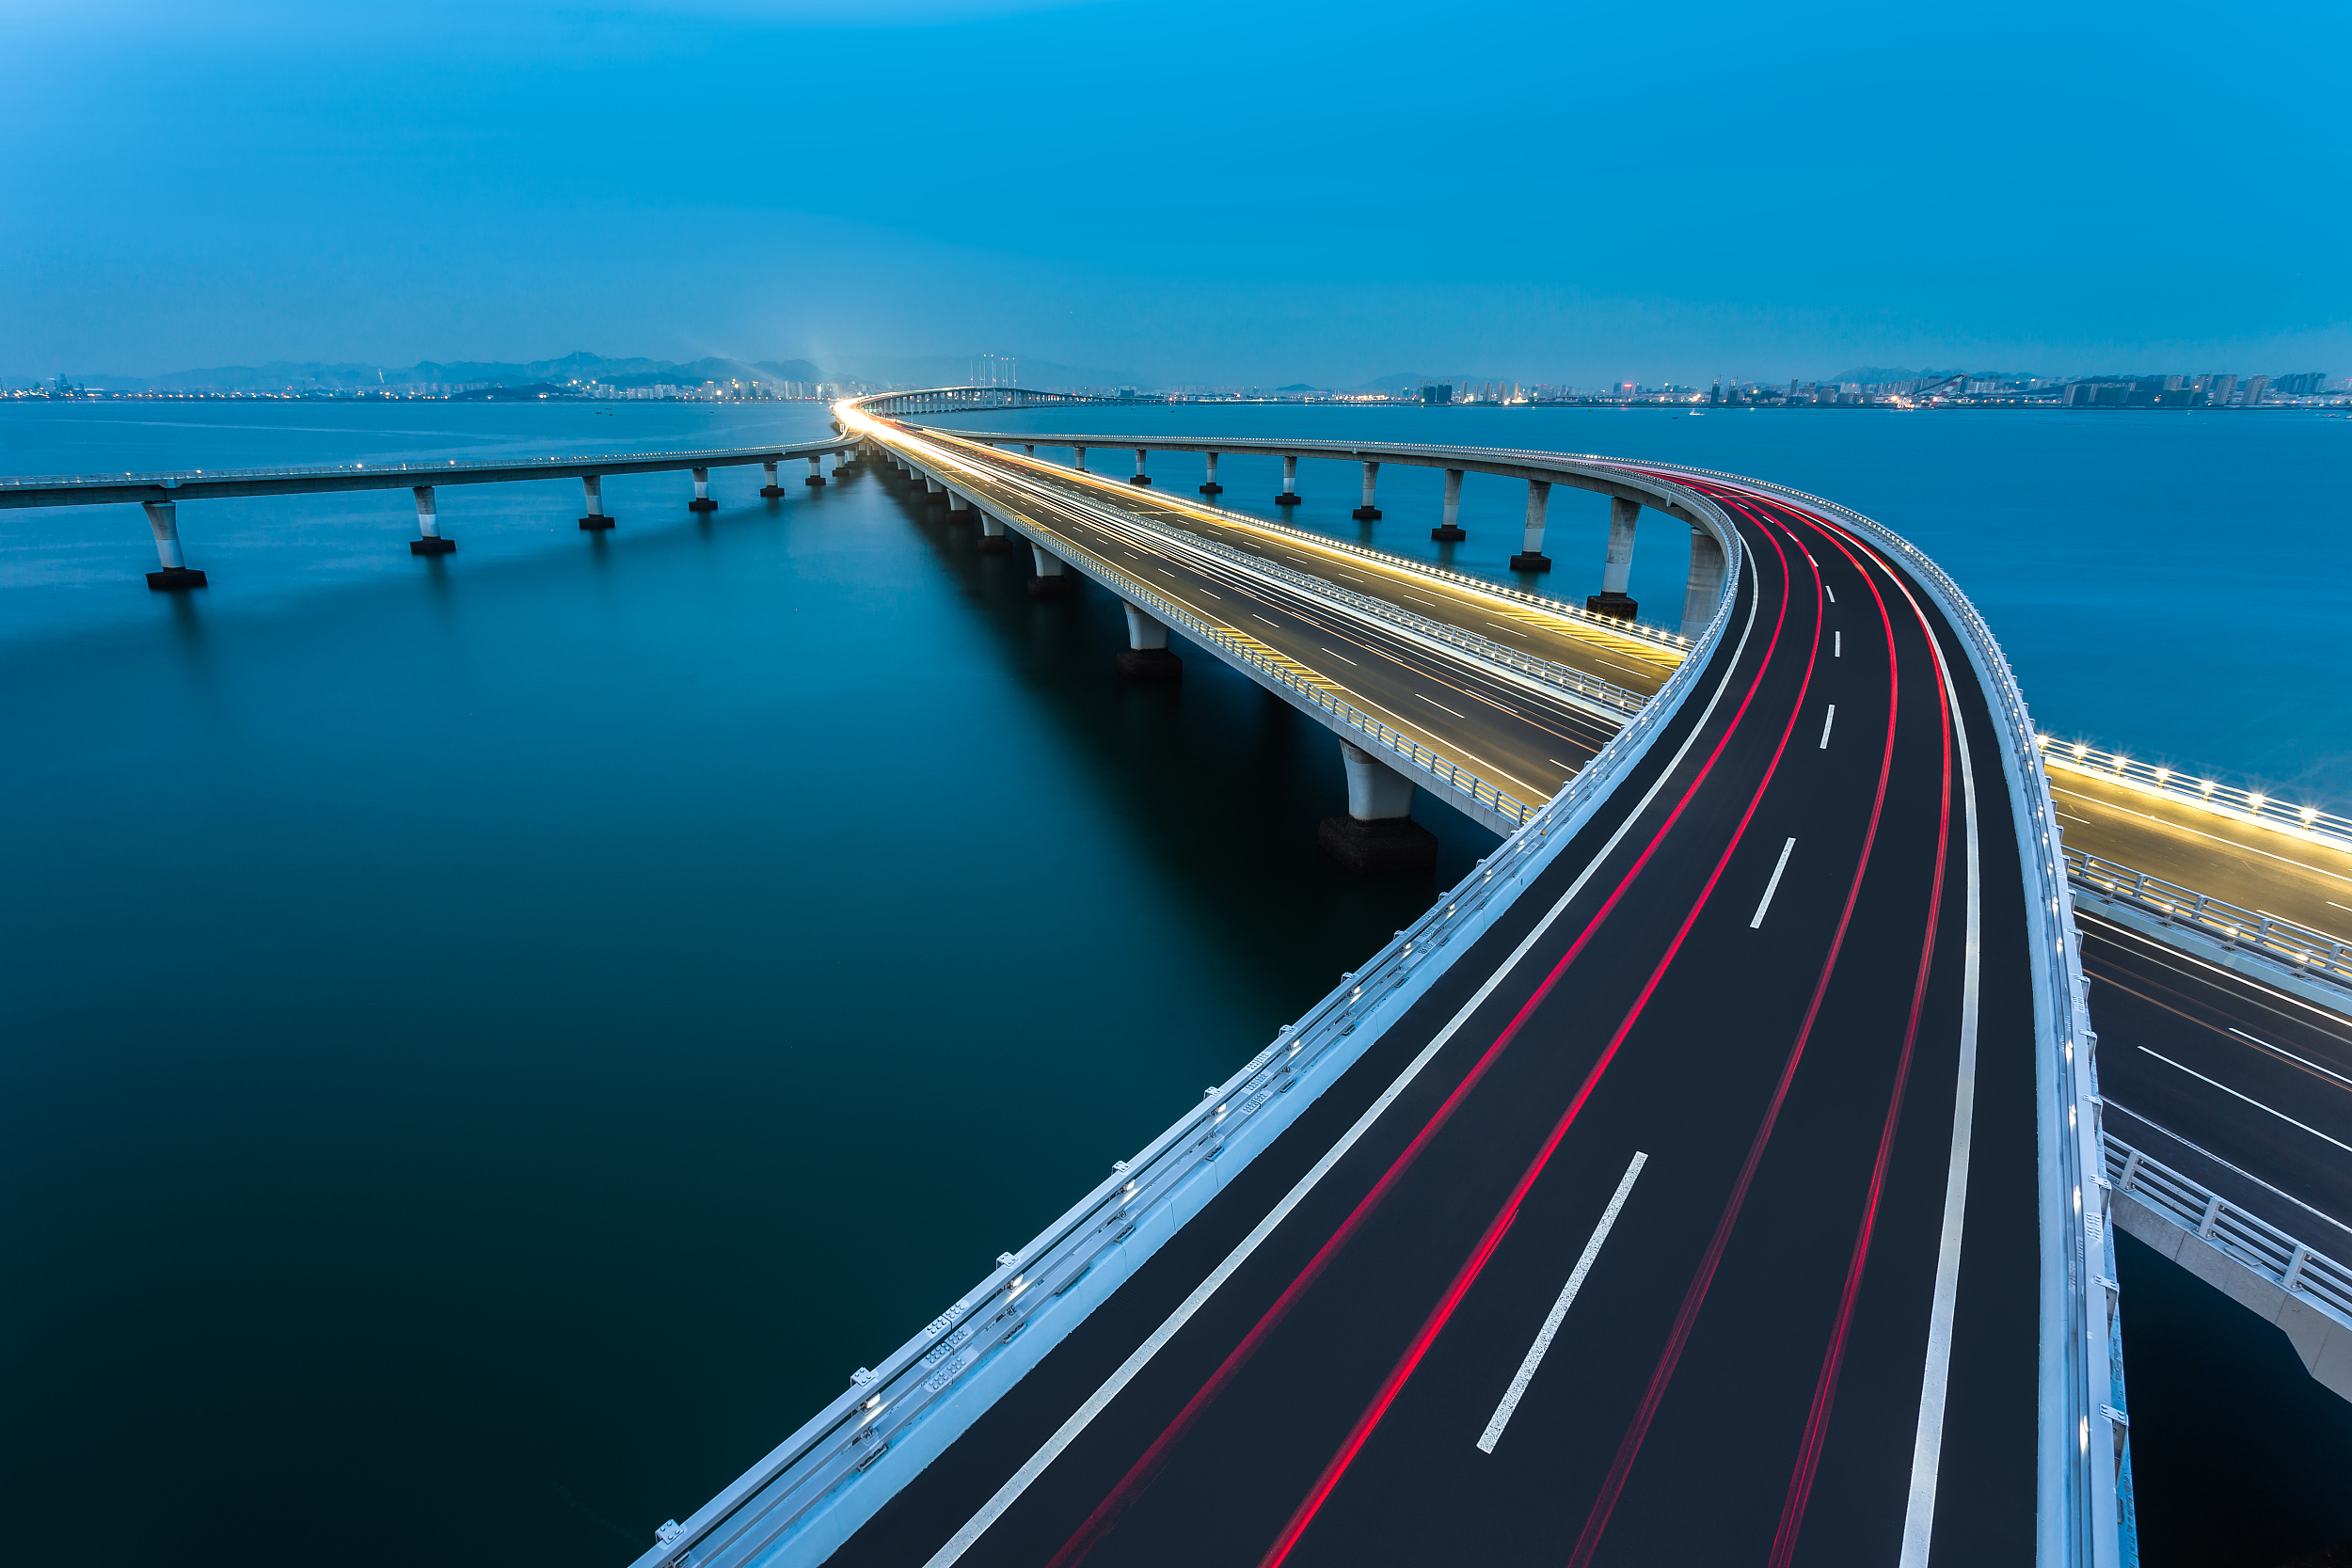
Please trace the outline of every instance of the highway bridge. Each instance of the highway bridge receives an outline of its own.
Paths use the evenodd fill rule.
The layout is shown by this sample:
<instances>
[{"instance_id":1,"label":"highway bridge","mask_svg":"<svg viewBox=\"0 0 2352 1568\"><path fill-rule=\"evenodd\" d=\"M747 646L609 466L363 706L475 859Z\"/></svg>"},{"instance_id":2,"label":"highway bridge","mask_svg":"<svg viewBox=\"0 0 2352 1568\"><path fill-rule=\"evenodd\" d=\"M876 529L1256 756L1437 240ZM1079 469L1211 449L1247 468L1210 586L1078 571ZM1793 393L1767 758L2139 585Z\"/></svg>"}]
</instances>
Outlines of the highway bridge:
<instances>
[{"instance_id":1,"label":"highway bridge","mask_svg":"<svg viewBox=\"0 0 2352 1568\"><path fill-rule=\"evenodd\" d=\"M599 531L601 474L687 471L707 512L711 470L764 463L771 502L783 461L868 468L974 549L1024 552L1041 600L1090 584L1126 604L1128 678L1180 680L1186 657L1223 661L1333 733L1348 786L1324 844L1359 869L1427 864L1408 812L1423 789L1502 836L1479 870L1144 1149L702 1509L665 1528L643 1566L769 1561L1384 1560L1406 1556L1543 1560L2131 1560L2129 1454L2109 1220L2149 1240L2286 1329L2316 1374L2352 1398L2352 1193L2347 1192L2352 822L2039 734L1990 631L1934 563L1879 524L1820 499L1720 472L1521 450L940 431L890 417L1032 405L1001 388L949 388L841 405L835 437L784 447L475 464L0 480L0 507L144 503L173 588L176 499L408 487L429 541L438 486L577 477ZM1612 512L1600 591L1581 604L1218 507L1217 458L1236 451L1282 459L1281 507L1305 458L1357 469L1370 524L1382 464L1446 469L1438 537L1457 537L1463 482L1525 486L1520 572L1551 570L1543 531L1554 489L1592 491ZM1667 626L1644 620L1624 591L1634 545L1666 516L1690 547L1684 599ZM1148 471L1168 449L1202 455L1198 491ZM1088 471L1103 451L1135 451L1132 476Z\"/></svg>"},{"instance_id":2,"label":"highway bridge","mask_svg":"<svg viewBox=\"0 0 2352 1568\"><path fill-rule=\"evenodd\" d=\"M1039 583L1082 577L1127 604L1131 655L1168 654L1168 635L1235 668L1334 733L1348 768L1351 830L1375 840L1422 788L1510 836L1470 879L1144 1150L649 1553L643 1562L1016 1563L1794 1560L2129 1560L2128 1450L2096 1097L2063 861L2034 731L1990 633L1933 564L1867 518L1756 483L1617 461L1450 449L1426 460L1529 485L1532 533L1550 486L1582 488L1680 520L1699 539L1682 629L1665 633L1344 546L846 405L843 421L951 523L1026 542Z\"/></svg>"}]
</instances>

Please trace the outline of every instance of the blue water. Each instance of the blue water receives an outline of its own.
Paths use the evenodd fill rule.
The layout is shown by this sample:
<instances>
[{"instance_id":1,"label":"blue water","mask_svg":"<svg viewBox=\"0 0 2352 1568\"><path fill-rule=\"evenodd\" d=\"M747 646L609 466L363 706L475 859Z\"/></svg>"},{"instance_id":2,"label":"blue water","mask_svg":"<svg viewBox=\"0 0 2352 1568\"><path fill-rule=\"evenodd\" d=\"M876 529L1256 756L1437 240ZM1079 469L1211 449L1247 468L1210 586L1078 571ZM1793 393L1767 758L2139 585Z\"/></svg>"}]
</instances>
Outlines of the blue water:
<instances>
[{"instance_id":1,"label":"blue water","mask_svg":"<svg viewBox=\"0 0 2352 1568\"><path fill-rule=\"evenodd\" d=\"M866 477L763 503L755 468L718 474L719 513L691 518L683 475L610 480L612 535L580 534L573 483L445 489L453 558L413 559L405 493L182 505L189 558L214 583L196 594L148 594L151 549L135 508L0 514L0 804L13 829L5 921L8 1043L0 1053L0 1514L23 1560L401 1564L481 1553L548 1563L623 1562L891 1348L1259 1046L1493 842L1426 805L1445 847L1436 879L1352 882L1321 861L1312 827L1344 797L1328 736L1200 655L1180 689L1125 689L1110 671L1120 618L1105 595L1030 602L1021 557L987 557ZM1675 458L1780 478L1868 510L1938 552L1993 616L2050 726L2344 794L2342 427L2312 420L1598 415L1086 410L1092 420L1565 446ZM815 407L179 404L0 407L0 467L19 473L713 446L817 435ZM1470 481L1464 563L1501 565L1521 503L1506 484ZM1388 469L1377 542L1424 551L1436 476ZM1596 586L1600 508L1555 502L1555 592ZM1354 471L1310 464L1306 522L1353 532ZM1680 547L1645 532L1634 589L1653 609L1679 598ZM1270 512L1278 467L1227 460L1228 501Z\"/></svg>"}]
</instances>

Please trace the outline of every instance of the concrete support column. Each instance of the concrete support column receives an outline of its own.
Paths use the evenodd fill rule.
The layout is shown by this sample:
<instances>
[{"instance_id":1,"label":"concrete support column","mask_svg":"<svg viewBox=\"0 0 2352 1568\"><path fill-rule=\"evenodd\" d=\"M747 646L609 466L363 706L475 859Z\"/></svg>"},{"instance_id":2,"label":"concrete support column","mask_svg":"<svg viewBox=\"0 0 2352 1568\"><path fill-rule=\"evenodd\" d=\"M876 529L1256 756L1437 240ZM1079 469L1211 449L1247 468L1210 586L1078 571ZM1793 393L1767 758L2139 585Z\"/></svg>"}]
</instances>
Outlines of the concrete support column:
<instances>
[{"instance_id":1,"label":"concrete support column","mask_svg":"<svg viewBox=\"0 0 2352 1568\"><path fill-rule=\"evenodd\" d=\"M821 467L822 454L811 454L808 460L811 472L803 480L804 486L813 487L822 487L827 482ZM840 455L839 462L844 463L848 461L847 453Z\"/></svg>"},{"instance_id":2,"label":"concrete support column","mask_svg":"<svg viewBox=\"0 0 2352 1568\"><path fill-rule=\"evenodd\" d=\"M1522 551L1509 560L1510 570L1525 572L1539 572L1550 569L1551 562L1542 551L1549 493L1550 482L1532 480L1528 482L1528 499Z\"/></svg>"},{"instance_id":3,"label":"concrete support column","mask_svg":"<svg viewBox=\"0 0 2352 1568\"><path fill-rule=\"evenodd\" d=\"M946 504L949 498L946 487L935 479L927 474L924 477L927 504L935 505Z\"/></svg>"},{"instance_id":4,"label":"concrete support column","mask_svg":"<svg viewBox=\"0 0 2352 1568\"><path fill-rule=\"evenodd\" d=\"M974 520L975 514L969 501L963 496L950 492L948 496L948 515L947 521L953 524L965 524Z\"/></svg>"},{"instance_id":5,"label":"concrete support column","mask_svg":"<svg viewBox=\"0 0 2352 1568\"><path fill-rule=\"evenodd\" d=\"M433 486L416 486L412 488L419 521L420 537L410 543L411 553L417 555L435 555L453 552L455 542L441 537L438 531L435 491Z\"/></svg>"},{"instance_id":6,"label":"concrete support column","mask_svg":"<svg viewBox=\"0 0 2352 1568\"><path fill-rule=\"evenodd\" d=\"M1069 597L1074 591L1074 584L1065 573L1064 562L1042 547L1032 543L1031 546L1036 576L1029 580L1028 593L1033 598L1055 599Z\"/></svg>"},{"instance_id":7,"label":"concrete support column","mask_svg":"<svg viewBox=\"0 0 2352 1568\"><path fill-rule=\"evenodd\" d=\"M1445 469L1442 520L1440 526L1432 531L1432 539L1440 542L1458 542L1466 538L1466 533L1458 525L1458 518L1464 469Z\"/></svg>"},{"instance_id":8,"label":"concrete support column","mask_svg":"<svg viewBox=\"0 0 2352 1568\"><path fill-rule=\"evenodd\" d=\"M1120 676L1133 681L1167 681L1182 678L1182 659L1168 649L1168 631L1166 626L1132 603L1123 604L1128 632L1129 648L1119 655L1115 664Z\"/></svg>"},{"instance_id":9,"label":"concrete support column","mask_svg":"<svg viewBox=\"0 0 2352 1568\"><path fill-rule=\"evenodd\" d=\"M1147 471L1147 449L1134 449L1136 461L1136 471L1130 483L1139 486L1150 486L1152 483Z\"/></svg>"},{"instance_id":10,"label":"concrete support column","mask_svg":"<svg viewBox=\"0 0 2352 1568\"><path fill-rule=\"evenodd\" d=\"M578 521L580 531L595 531L609 530L614 526L614 519L603 513L601 501L600 475L582 475L585 513Z\"/></svg>"},{"instance_id":11,"label":"concrete support column","mask_svg":"<svg viewBox=\"0 0 2352 1568\"><path fill-rule=\"evenodd\" d=\"M1086 461L1087 449L1083 447L1074 447L1073 451L1073 464L1076 470L1080 472L1088 472Z\"/></svg>"},{"instance_id":12,"label":"concrete support column","mask_svg":"<svg viewBox=\"0 0 2352 1568\"><path fill-rule=\"evenodd\" d=\"M1721 595L1726 570L1726 559L1722 545L1710 531L1693 525L1691 539L1691 555L1681 629L1683 636L1695 641L1713 618Z\"/></svg>"},{"instance_id":13,"label":"concrete support column","mask_svg":"<svg viewBox=\"0 0 2352 1568\"><path fill-rule=\"evenodd\" d=\"M1593 612L1630 622L1638 612L1638 603L1627 594L1641 503L1622 497L1613 497L1611 503L1611 524L1601 593L1588 597L1587 608Z\"/></svg>"},{"instance_id":14,"label":"concrete support column","mask_svg":"<svg viewBox=\"0 0 2352 1568\"><path fill-rule=\"evenodd\" d=\"M1351 515L1358 521L1376 521L1383 515L1375 503L1376 476L1380 466L1377 461L1364 461L1361 466L1363 472L1362 496L1361 503Z\"/></svg>"},{"instance_id":15,"label":"concrete support column","mask_svg":"<svg viewBox=\"0 0 2352 1568\"><path fill-rule=\"evenodd\" d=\"M1284 454L1282 458L1283 469L1282 490L1276 499L1276 505L1290 506L1299 504L1302 499L1296 493L1296 474L1298 458L1295 454Z\"/></svg>"},{"instance_id":16,"label":"concrete support column","mask_svg":"<svg viewBox=\"0 0 2352 1568\"><path fill-rule=\"evenodd\" d=\"M763 467L765 482L759 493L763 499L780 499L785 493L778 482L778 470L780 460L763 460Z\"/></svg>"},{"instance_id":17,"label":"concrete support column","mask_svg":"<svg viewBox=\"0 0 2352 1568\"><path fill-rule=\"evenodd\" d=\"M1372 752L1343 738L1340 744L1347 784L1348 814L1324 818L1317 833L1321 847L1345 868L1358 873L1409 872L1428 873L1434 866L1438 845L1434 834L1409 820L1416 785Z\"/></svg>"},{"instance_id":18,"label":"concrete support column","mask_svg":"<svg viewBox=\"0 0 2352 1568\"><path fill-rule=\"evenodd\" d=\"M708 496L708 469L698 467L691 470L695 495L693 499L689 502L689 510L699 513L707 513L716 510L716 502Z\"/></svg>"},{"instance_id":19,"label":"concrete support column","mask_svg":"<svg viewBox=\"0 0 2352 1568\"><path fill-rule=\"evenodd\" d=\"M145 575L151 590L164 591L205 586L207 580L204 572L186 568L176 525L176 501L142 502L152 531L159 560L159 570Z\"/></svg>"},{"instance_id":20,"label":"concrete support column","mask_svg":"<svg viewBox=\"0 0 2352 1568\"><path fill-rule=\"evenodd\" d=\"M1036 445L1032 443L1024 443L1024 450L1025 455L1033 459L1036 453Z\"/></svg>"},{"instance_id":21,"label":"concrete support column","mask_svg":"<svg viewBox=\"0 0 2352 1568\"><path fill-rule=\"evenodd\" d=\"M1004 522L993 515L980 512L981 535L977 542L977 553L992 554L1012 553L1015 548L1015 542L1007 532Z\"/></svg>"},{"instance_id":22,"label":"concrete support column","mask_svg":"<svg viewBox=\"0 0 2352 1568\"><path fill-rule=\"evenodd\" d=\"M1213 497L1222 493L1223 488L1217 480L1219 453L1210 451L1206 455L1206 480L1199 488L1199 493Z\"/></svg>"}]
</instances>

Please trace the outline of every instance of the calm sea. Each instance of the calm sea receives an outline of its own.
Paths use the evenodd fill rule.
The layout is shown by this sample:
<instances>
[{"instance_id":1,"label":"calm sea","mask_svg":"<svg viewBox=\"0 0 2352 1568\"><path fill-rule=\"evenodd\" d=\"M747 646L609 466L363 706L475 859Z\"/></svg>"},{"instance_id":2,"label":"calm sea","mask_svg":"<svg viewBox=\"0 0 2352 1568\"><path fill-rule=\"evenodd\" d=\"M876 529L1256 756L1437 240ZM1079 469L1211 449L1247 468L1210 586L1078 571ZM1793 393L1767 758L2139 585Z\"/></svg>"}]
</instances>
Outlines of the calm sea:
<instances>
[{"instance_id":1,"label":"calm sea","mask_svg":"<svg viewBox=\"0 0 2352 1568\"><path fill-rule=\"evenodd\" d=\"M1105 594L1033 604L1020 557L984 557L870 476L765 503L755 469L720 472L716 515L690 515L683 475L608 481L615 533L580 534L576 483L445 488L439 515L459 553L419 561L405 494L183 504L181 529L209 590L151 595L152 549L135 508L0 513L0 806L11 825L0 1080L0 1506L15 1559L98 1563L622 1563L781 1437L1245 1058L1492 845L1486 833L1424 806L1445 848L1435 879L1357 883L1324 864L1312 829L1344 796L1329 738L1201 656L1180 689L1124 689L1111 670L1120 617ZM1992 618L2044 726L2338 805L2352 796L2352 539L2340 489L2352 423L2300 417L1092 409L1091 429L1497 442L1688 461L1785 481L1867 511L1933 551ZM0 405L0 470L80 472L752 444L821 433L813 405ZM2200 1372L2217 1326L2155 1309L2132 1339L2144 1466L2169 1465L2156 1390L2185 1386L2175 1431L2277 1427L2257 1378ZM1553 592L1597 588L1606 508L1568 494L1552 506ZM1472 478L1456 565L1501 572L1524 493ZM2228 1506L2352 1534L2344 1503L2269 1465ZM1375 543L1428 554L1438 476L1389 468ZM1633 591L1662 620L1679 604L1683 530L1645 528ZM1358 536L1354 468L1307 464L1301 523ZM1227 503L1271 514L1278 465L1227 458ZM2167 1516L2149 1561L2240 1561L2185 1552L2212 1520ZM1155 475L1189 492L1198 460L1168 455ZM2306 1450L2330 1418L2324 1405L2289 1433Z\"/></svg>"}]
</instances>

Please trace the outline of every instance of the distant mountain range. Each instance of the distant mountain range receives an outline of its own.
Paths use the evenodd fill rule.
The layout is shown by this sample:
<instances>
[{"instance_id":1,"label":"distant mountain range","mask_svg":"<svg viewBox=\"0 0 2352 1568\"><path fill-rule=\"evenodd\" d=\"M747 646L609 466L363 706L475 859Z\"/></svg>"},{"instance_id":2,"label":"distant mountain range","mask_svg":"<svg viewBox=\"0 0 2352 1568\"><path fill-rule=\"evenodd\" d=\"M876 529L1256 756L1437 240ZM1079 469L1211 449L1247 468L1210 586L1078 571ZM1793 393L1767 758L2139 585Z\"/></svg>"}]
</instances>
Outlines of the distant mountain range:
<instances>
[{"instance_id":1,"label":"distant mountain range","mask_svg":"<svg viewBox=\"0 0 2352 1568\"><path fill-rule=\"evenodd\" d=\"M626 387L672 383L693 386L711 380L821 381L828 378L816 365L804 360L745 362L724 357L709 357L683 363L640 357L610 358L582 352L555 359L529 362L421 362L404 368L342 363L273 361L257 367L229 366L184 371L153 377L93 373L74 379L95 390L326 390L479 383L519 387L564 383L579 377Z\"/></svg>"}]
</instances>

